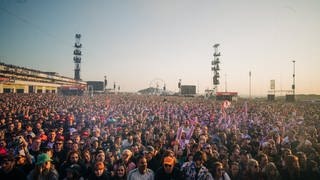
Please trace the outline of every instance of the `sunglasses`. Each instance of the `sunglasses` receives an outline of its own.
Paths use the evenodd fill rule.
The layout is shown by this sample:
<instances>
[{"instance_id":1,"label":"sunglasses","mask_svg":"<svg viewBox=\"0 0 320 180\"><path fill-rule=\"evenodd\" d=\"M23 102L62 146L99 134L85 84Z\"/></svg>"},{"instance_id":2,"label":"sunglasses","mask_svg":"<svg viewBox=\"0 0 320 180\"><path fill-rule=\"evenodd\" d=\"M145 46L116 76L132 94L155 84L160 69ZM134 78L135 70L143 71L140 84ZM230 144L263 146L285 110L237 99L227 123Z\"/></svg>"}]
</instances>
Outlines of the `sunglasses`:
<instances>
[{"instance_id":1,"label":"sunglasses","mask_svg":"<svg viewBox=\"0 0 320 180\"><path fill-rule=\"evenodd\" d=\"M163 165L166 167L172 167L172 165L166 164Z\"/></svg>"},{"instance_id":2,"label":"sunglasses","mask_svg":"<svg viewBox=\"0 0 320 180\"><path fill-rule=\"evenodd\" d=\"M95 171L98 171L103 170L105 169L95 169Z\"/></svg>"}]
</instances>

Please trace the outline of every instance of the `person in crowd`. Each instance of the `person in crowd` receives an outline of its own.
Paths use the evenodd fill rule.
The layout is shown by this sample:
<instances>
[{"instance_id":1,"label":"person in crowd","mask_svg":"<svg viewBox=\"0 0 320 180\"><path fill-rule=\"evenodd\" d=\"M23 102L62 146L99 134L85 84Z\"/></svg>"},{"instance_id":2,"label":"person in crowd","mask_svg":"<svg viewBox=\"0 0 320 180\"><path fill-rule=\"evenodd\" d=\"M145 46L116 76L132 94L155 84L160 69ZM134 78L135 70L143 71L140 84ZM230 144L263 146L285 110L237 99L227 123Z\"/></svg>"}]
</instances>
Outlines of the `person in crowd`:
<instances>
[{"instance_id":1,"label":"person in crowd","mask_svg":"<svg viewBox=\"0 0 320 180\"><path fill-rule=\"evenodd\" d=\"M81 168L81 176L84 176L87 172L85 171L86 169L83 163L80 158L81 158L81 156L79 152L77 151L72 151L68 154L67 159L60 167L59 173L61 178L62 178L66 177L66 169L72 165L75 164L79 165Z\"/></svg>"},{"instance_id":2,"label":"person in crowd","mask_svg":"<svg viewBox=\"0 0 320 180\"><path fill-rule=\"evenodd\" d=\"M126 167L126 174L127 174L132 170L136 168L136 164L132 161L132 152L128 149L124 149L126 150L123 150L121 154L121 158L115 163L113 168L116 172L118 168L119 163L120 164L124 164Z\"/></svg>"},{"instance_id":3,"label":"person in crowd","mask_svg":"<svg viewBox=\"0 0 320 180\"><path fill-rule=\"evenodd\" d=\"M130 151L132 152L132 157L131 158L132 162L136 163L136 160L137 158L140 154L139 145L135 143L130 147Z\"/></svg>"},{"instance_id":4,"label":"person in crowd","mask_svg":"<svg viewBox=\"0 0 320 180\"><path fill-rule=\"evenodd\" d=\"M137 168L132 170L129 172L127 180L154 180L154 173L151 169L147 168L147 160L145 156L142 155L137 158Z\"/></svg>"},{"instance_id":5,"label":"person in crowd","mask_svg":"<svg viewBox=\"0 0 320 180\"><path fill-rule=\"evenodd\" d=\"M179 144L182 150L183 149L184 151L186 144L188 144L191 138L195 127L193 126L189 127L189 121L184 121L183 126L178 128L176 139L176 140Z\"/></svg>"},{"instance_id":6,"label":"person in crowd","mask_svg":"<svg viewBox=\"0 0 320 180\"><path fill-rule=\"evenodd\" d=\"M313 160L310 160L308 163L308 171L306 176L305 179L311 180L315 180L320 179L320 170L317 162Z\"/></svg>"},{"instance_id":7,"label":"person in crowd","mask_svg":"<svg viewBox=\"0 0 320 180\"><path fill-rule=\"evenodd\" d=\"M127 178L127 169L125 164L121 163L119 164L118 165L118 166L113 177L112 176L112 180L126 180Z\"/></svg>"},{"instance_id":8,"label":"person in crowd","mask_svg":"<svg viewBox=\"0 0 320 180\"><path fill-rule=\"evenodd\" d=\"M258 156L257 160L258 160L261 171L263 173L265 170L266 165L269 163L269 160L267 155L263 153L262 153L258 154Z\"/></svg>"},{"instance_id":9,"label":"person in crowd","mask_svg":"<svg viewBox=\"0 0 320 180\"><path fill-rule=\"evenodd\" d=\"M298 157L294 155L287 155L285 158L285 162L284 167L281 173L281 176L289 180L299 180L305 178L301 176L301 172L300 168L299 161Z\"/></svg>"},{"instance_id":10,"label":"person in crowd","mask_svg":"<svg viewBox=\"0 0 320 180\"><path fill-rule=\"evenodd\" d=\"M72 151L73 141L72 139L68 139L64 144L65 146L65 150L67 154L71 152Z\"/></svg>"},{"instance_id":11,"label":"person in crowd","mask_svg":"<svg viewBox=\"0 0 320 180\"><path fill-rule=\"evenodd\" d=\"M64 180L85 180L85 178L81 176L80 171L81 171L81 167L79 165L75 164L72 165L66 169L66 174L67 174L65 178L62 179Z\"/></svg>"},{"instance_id":12,"label":"person in crowd","mask_svg":"<svg viewBox=\"0 0 320 180\"><path fill-rule=\"evenodd\" d=\"M231 150L231 154L229 158L231 160L229 161L235 162L239 162L240 160L240 151L241 153L240 149L241 149L239 145L238 144L234 144L230 150Z\"/></svg>"},{"instance_id":13,"label":"person in crowd","mask_svg":"<svg viewBox=\"0 0 320 180\"><path fill-rule=\"evenodd\" d=\"M250 153L245 150L241 150L240 153L240 159L239 164L240 176L242 176L248 173L248 162L250 158L251 154L250 156Z\"/></svg>"},{"instance_id":14,"label":"person in crowd","mask_svg":"<svg viewBox=\"0 0 320 180\"><path fill-rule=\"evenodd\" d=\"M228 154L221 154L219 157L220 161L223 165L224 169L225 172L229 172L230 170L230 166Z\"/></svg>"},{"instance_id":15,"label":"person in crowd","mask_svg":"<svg viewBox=\"0 0 320 180\"><path fill-rule=\"evenodd\" d=\"M231 162L230 169L228 173L230 177L230 179L235 180L240 180L241 178L239 170L239 163L237 162Z\"/></svg>"},{"instance_id":16,"label":"person in crowd","mask_svg":"<svg viewBox=\"0 0 320 180\"><path fill-rule=\"evenodd\" d=\"M106 157L105 153L103 149L98 149L95 154L94 161L95 162L103 162L105 165L105 157Z\"/></svg>"},{"instance_id":17,"label":"person in crowd","mask_svg":"<svg viewBox=\"0 0 320 180\"><path fill-rule=\"evenodd\" d=\"M122 137L120 136L116 136L112 145L110 148L111 151L114 152L115 158L117 161L120 157L122 144Z\"/></svg>"},{"instance_id":18,"label":"person in crowd","mask_svg":"<svg viewBox=\"0 0 320 180\"><path fill-rule=\"evenodd\" d=\"M154 148L153 146L147 146L145 150L144 149L144 154L148 162L148 168L152 170L153 170L154 173L161 165L161 162L156 158L156 154L157 152Z\"/></svg>"},{"instance_id":19,"label":"person in crowd","mask_svg":"<svg viewBox=\"0 0 320 180\"><path fill-rule=\"evenodd\" d=\"M280 180L282 179L280 174L276 166L273 162L270 162L265 166L263 174L264 175L264 179L267 180Z\"/></svg>"},{"instance_id":20,"label":"person in crowd","mask_svg":"<svg viewBox=\"0 0 320 180\"><path fill-rule=\"evenodd\" d=\"M33 164L31 163L30 162L26 156L27 155L22 154L18 154L15 158L16 162L15 166L20 170L26 175L28 175L33 168Z\"/></svg>"},{"instance_id":21,"label":"person in crowd","mask_svg":"<svg viewBox=\"0 0 320 180\"><path fill-rule=\"evenodd\" d=\"M156 171L155 176L155 180L169 179L172 180L182 180L182 175L179 168L176 167L176 160L174 156L169 154L163 158L163 162L161 167Z\"/></svg>"},{"instance_id":22,"label":"person in crowd","mask_svg":"<svg viewBox=\"0 0 320 180\"><path fill-rule=\"evenodd\" d=\"M6 155L8 151L7 146L6 140L4 139L0 139L0 156L2 156Z\"/></svg>"},{"instance_id":23,"label":"person in crowd","mask_svg":"<svg viewBox=\"0 0 320 180\"><path fill-rule=\"evenodd\" d=\"M92 170L92 164L93 162L91 154L89 150L87 149L86 149L82 151L82 157L85 170L86 173L83 174L83 177L86 178L90 175L89 174Z\"/></svg>"},{"instance_id":24,"label":"person in crowd","mask_svg":"<svg viewBox=\"0 0 320 180\"><path fill-rule=\"evenodd\" d=\"M9 122L8 120L7 126L7 130L5 134L5 138L7 141L8 142L13 142L14 138L15 136L16 138L15 127L14 123L12 123L12 117Z\"/></svg>"},{"instance_id":25,"label":"person in crowd","mask_svg":"<svg viewBox=\"0 0 320 180\"><path fill-rule=\"evenodd\" d=\"M206 160L206 155L205 153L201 151L197 151L194 155L193 157L193 161L184 163L181 168L183 178L187 180L212 180L213 178L210 172L209 171L203 164Z\"/></svg>"},{"instance_id":26,"label":"person in crowd","mask_svg":"<svg viewBox=\"0 0 320 180\"><path fill-rule=\"evenodd\" d=\"M106 152L106 157L104 158L106 158L105 162L106 168L109 173L110 171L112 176L114 173L115 173L113 167L114 167L115 159L114 154L111 152Z\"/></svg>"},{"instance_id":27,"label":"person in crowd","mask_svg":"<svg viewBox=\"0 0 320 180\"><path fill-rule=\"evenodd\" d=\"M249 159L248 164L248 169L246 173L245 175L244 173L244 179L251 180L263 180L263 176L260 170L259 164L257 160L253 159Z\"/></svg>"},{"instance_id":28,"label":"person in crowd","mask_svg":"<svg viewBox=\"0 0 320 180\"><path fill-rule=\"evenodd\" d=\"M13 155L9 154L8 154L0 157L0 167L1 165L0 174L0 179L6 180L4 179L15 180L25 180L26 178L26 174L22 171L18 169L15 165L15 159Z\"/></svg>"},{"instance_id":29,"label":"person in crowd","mask_svg":"<svg viewBox=\"0 0 320 180\"><path fill-rule=\"evenodd\" d=\"M210 144L205 144L203 148L203 150L206 154L207 158L206 162L204 164L208 169L212 169L213 168L213 164L218 161L219 155L220 154L216 151L213 152L212 148Z\"/></svg>"},{"instance_id":30,"label":"person in crowd","mask_svg":"<svg viewBox=\"0 0 320 180\"><path fill-rule=\"evenodd\" d=\"M29 152L33 157L33 161L35 161L36 160L38 155L41 153L41 148L40 150L41 144L42 142L40 137L36 136L37 137L34 137L32 141L31 148L30 147Z\"/></svg>"},{"instance_id":31,"label":"person in crowd","mask_svg":"<svg viewBox=\"0 0 320 180\"><path fill-rule=\"evenodd\" d=\"M14 122L15 128L15 133L18 135L23 135L23 131L22 124L21 120L16 119Z\"/></svg>"},{"instance_id":32,"label":"person in crowd","mask_svg":"<svg viewBox=\"0 0 320 180\"><path fill-rule=\"evenodd\" d=\"M55 144L53 146L53 156L52 158L53 162L52 162L58 170L62 164L66 159L67 155L65 149L63 148L64 146L64 138L60 136L61 137L56 138L55 140Z\"/></svg>"},{"instance_id":33,"label":"person in crowd","mask_svg":"<svg viewBox=\"0 0 320 180\"><path fill-rule=\"evenodd\" d=\"M131 133L127 133L129 134L126 134L124 138L125 138L122 142L122 149L126 149L130 148L133 144L134 143L133 138L133 134Z\"/></svg>"},{"instance_id":34,"label":"person in crowd","mask_svg":"<svg viewBox=\"0 0 320 180\"><path fill-rule=\"evenodd\" d=\"M56 136L56 130L54 129L50 129L48 134L48 138L46 142L44 142L45 146L52 148L53 148L54 144L55 144Z\"/></svg>"},{"instance_id":35,"label":"person in crowd","mask_svg":"<svg viewBox=\"0 0 320 180\"><path fill-rule=\"evenodd\" d=\"M88 180L110 180L111 178L110 174L107 172L105 166L103 162L99 161L95 163L93 170L94 171L89 175Z\"/></svg>"},{"instance_id":36,"label":"person in crowd","mask_svg":"<svg viewBox=\"0 0 320 180\"><path fill-rule=\"evenodd\" d=\"M308 175L307 158L306 154L305 153L300 151L301 152L297 152L296 154L297 158L298 156L300 169L301 175L302 177L306 177Z\"/></svg>"},{"instance_id":37,"label":"person in crowd","mask_svg":"<svg viewBox=\"0 0 320 180\"><path fill-rule=\"evenodd\" d=\"M50 158L48 154L44 153L37 155L37 159L35 168L28 174L27 178L28 180L43 179L53 180L57 180L59 179L59 175L57 171L54 167L52 163L51 164L52 159Z\"/></svg>"},{"instance_id":38,"label":"person in crowd","mask_svg":"<svg viewBox=\"0 0 320 180\"><path fill-rule=\"evenodd\" d=\"M217 161L218 162L213 163L213 169L211 171L212 175L214 180L231 180L229 176L225 171L223 167L223 164L222 163Z\"/></svg>"}]
</instances>

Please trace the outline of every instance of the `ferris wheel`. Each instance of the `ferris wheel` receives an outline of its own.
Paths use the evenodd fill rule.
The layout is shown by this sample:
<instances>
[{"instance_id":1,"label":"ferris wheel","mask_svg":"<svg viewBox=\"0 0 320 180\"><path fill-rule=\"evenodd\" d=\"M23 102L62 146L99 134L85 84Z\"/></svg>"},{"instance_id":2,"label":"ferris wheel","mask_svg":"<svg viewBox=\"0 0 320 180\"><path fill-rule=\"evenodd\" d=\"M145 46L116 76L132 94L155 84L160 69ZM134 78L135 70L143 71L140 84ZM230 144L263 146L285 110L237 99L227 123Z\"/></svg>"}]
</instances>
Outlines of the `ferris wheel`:
<instances>
[{"instance_id":1,"label":"ferris wheel","mask_svg":"<svg viewBox=\"0 0 320 180\"><path fill-rule=\"evenodd\" d=\"M150 88L154 89L153 90L153 94L160 94L164 91L166 90L166 86L165 81L159 78L157 78L153 79L151 82L150 80L149 87Z\"/></svg>"}]
</instances>

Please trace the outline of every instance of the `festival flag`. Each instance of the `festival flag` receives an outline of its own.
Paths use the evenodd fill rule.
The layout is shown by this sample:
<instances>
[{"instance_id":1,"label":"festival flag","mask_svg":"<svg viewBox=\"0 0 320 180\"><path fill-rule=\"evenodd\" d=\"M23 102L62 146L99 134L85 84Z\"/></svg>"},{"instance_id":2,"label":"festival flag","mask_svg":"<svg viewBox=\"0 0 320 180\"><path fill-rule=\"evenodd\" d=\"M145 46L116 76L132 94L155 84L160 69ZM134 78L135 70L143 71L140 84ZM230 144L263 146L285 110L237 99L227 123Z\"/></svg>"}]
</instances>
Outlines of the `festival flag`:
<instances>
[{"instance_id":1,"label":"festival flag","mask_svg":"<svg viewBox=\"0 0 320 180\"><path fill-rule=\"evenodd\" d=\"M183 127L179 127L177 131L176 140L180 140L182 132Z\"/></svg>"}]
</instances>

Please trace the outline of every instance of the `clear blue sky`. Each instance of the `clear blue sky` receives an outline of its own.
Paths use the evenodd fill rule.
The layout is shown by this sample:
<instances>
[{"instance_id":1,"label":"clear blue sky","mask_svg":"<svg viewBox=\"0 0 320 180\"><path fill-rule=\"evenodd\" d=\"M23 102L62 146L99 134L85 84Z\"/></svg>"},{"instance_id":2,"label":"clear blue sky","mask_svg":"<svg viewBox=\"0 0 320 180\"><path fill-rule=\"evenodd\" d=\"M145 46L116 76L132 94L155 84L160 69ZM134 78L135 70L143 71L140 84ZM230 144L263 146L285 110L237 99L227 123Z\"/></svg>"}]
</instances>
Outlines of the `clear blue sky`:
<instances>
[{"instance_id":1,"label":"clear blue sky","mask_svg":"<svg viewBox=\"0 0 320 180\"><path fill-rule=\"evenodd\" d=\"M203 93L205 89L212 88L212 81L211 62L214 50L212 46L217 43L221 44L219 50L221 54L221 74L219 90L224 91L227 79L227 91L238 91L241 97L249 94L249 71L252 71L252 95L266 95L270 87L270 80L274 79L276 83L276 89L291 90L293 67L292 59L296 61L296 93L315 94L320 94L320 34L320 0L203 0L199 1L189 0L89 0L0 0L0 62L47 71L57 72L62 76L74 77L73 48L75 33L80 33L83 53L81 68L81 78L86 81L91 80L103 80L106 74L109 83L108 88L113 87L113 82L120 86L122 91L135 91L148 87L150 83L156 79L164 81L168 90L177 91L178 80L182 78L182 84L197 85L199 89L198 93Z\"/></svg>"}]
</instances>

